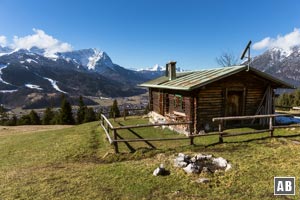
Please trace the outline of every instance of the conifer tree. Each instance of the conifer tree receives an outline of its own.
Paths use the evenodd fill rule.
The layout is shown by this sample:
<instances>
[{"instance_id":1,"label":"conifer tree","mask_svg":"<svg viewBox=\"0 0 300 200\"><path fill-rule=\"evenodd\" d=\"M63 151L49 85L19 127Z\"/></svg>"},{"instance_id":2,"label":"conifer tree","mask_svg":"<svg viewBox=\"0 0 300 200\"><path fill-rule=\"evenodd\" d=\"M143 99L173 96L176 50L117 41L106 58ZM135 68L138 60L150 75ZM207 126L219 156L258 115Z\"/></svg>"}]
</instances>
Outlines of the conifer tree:
<instances>
[{"instance_id":1,"label":"conifer tree","mask_svg":"<svg viewBox=\"0 0 300 200\"><path fill-rule=\"evenodd\" d=\"M68 102L65 96L66 95L62 95L62 99L60 113L60 124L66 125L67 124L74 124L75 122L74 118L73 117L71 104Z\"/></svg>"},{"instance_id":2,"label":"conifer tree","mask_svg":"<svg viewBox=\"0 0 300 200\"><path fill-rule=\"evenodd\" d=\"M87 108L84 103L83 100L82 96L80 94L79 101L79 107L77 113L77 123L80 124L84 122L85 121L85 117Z\"/></svg>"},{"instance_id":3,"label":"conifer tree","mask_svg":"<svg viewBox=\"0 0 300 200\"><path fill-rule=\"evenodd\" d=\"M86 108L85 113L84 120L85 124L87 122L91 122L96 120L96 115L93 109L94 108Z\"/></svg>"},{"instance_id":4,"label":"conifer tree","mask_svg":"<svg viewBox=\"0 0 300 200\"><path fill-rule=\"evenodd\" d=\"M8 126L16 126L17 124L18 119L16 115L13 115L12 117L7 123Z\"/></svg>"},{"instance_id":5,"label":"conifer tree","mask_svg":"<svg viewBox=\"0 0 300 200\"><path fill-rule=\"evenodd\" d=\"M2 125L9 120L8 114L7 114L5 109L3 105L0 105L0 122Z\"/></svg>"},{"instance_id":6,"label":"conifer tree","mask_svg":"<svg viewBox=\"0 0 300 200\"><path fill-rule=\"evenodd\" d=\"M40 125L41 123L40 118L37 113L33 110L31 110L30 114L29 112L30 124L33 125Z\"/></svg>"},{"instance_id":7,"label":"conifer tree","mask_svg":"<svg viewBox=\"0 0 300 200\"><path fill-rule=\"evenodd\" d=\"M120 117L120 112L118 106L118 105L116 98L113 102L113 104L110 109L109 116L111 118L116 117Z\"/></svg>"},{"instance_id":8,"label":"conifer tree","mask_svg":"<svg viewBox=\"0 0 300 200\"><path fill-rule=\"evenodd\" d=\"M47 125L53 124L53 120L55 113L53 112L51 107L47 107L44 113L42 120L42 124Z\"/></svg>"},{"instance_id":9,"label":"conifer tree","mask_svg":"<svg viewBox=\"0 0 300 200\"><path fill-rule=\"evenodd\" d=\"M25 115L24 115L19 119L17 124L20 125L31 125L31 120L29 114Z\"/></svg>"}]
</instances>

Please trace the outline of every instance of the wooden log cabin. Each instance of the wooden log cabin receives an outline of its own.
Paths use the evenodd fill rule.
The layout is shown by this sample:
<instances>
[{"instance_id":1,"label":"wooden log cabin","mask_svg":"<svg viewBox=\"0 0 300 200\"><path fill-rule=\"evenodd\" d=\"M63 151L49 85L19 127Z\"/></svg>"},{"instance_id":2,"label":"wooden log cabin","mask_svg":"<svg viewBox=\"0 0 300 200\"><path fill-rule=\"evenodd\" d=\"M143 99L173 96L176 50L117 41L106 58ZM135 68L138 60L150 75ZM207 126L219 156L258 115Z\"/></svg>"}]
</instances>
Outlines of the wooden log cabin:
<instances>
[{"instance_id":1,"label":"wooden log cabin","mask_svg":"<svg viewBox=\"0 0 300 200\"><path fill-rule=\"evenodd\" d=\"M251 67L241 66L226 67L215 69L207 69L199 71L186 72L176 73L176 62L171 62L166 65L166 75L142 84L140 86L149 88L149 101L151 114L161 120L168 121L192 121L192 126L188 127L181 127L180 132L186 133L191 132L195 133L211 131L217 129L217 124L212 123L212 118L216 117L235 116L253 115L262 114L274 114L274 89L281 88L286 88L293 89L294 87L284 82L265 73ZM230 123L239 123L241 122L233 121ZM228 123L227 127L233 125Z\"/></svg>"}]
</instances>

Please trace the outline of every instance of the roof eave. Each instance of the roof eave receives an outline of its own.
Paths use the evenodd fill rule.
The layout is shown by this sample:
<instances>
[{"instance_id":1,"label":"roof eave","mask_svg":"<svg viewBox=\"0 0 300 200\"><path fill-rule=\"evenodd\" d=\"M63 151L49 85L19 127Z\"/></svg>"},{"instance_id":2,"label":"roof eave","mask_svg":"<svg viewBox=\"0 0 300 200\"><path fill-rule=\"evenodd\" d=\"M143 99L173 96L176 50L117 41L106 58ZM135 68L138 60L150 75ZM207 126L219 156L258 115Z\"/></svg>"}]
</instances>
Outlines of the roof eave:
<instances>
[{"instance_id":1,"label":"roof eave","mask_svg":"<svg viewBox=\"0 0 300 200\"><path fill-rule=\"evenodd\" d=\"M183 87L169 86L157 85L145 84L140 84L139 87L144 87L153 88L166 89L181 90L188 91L192 89L190 88Z\"/></svg>"}]
</instances>

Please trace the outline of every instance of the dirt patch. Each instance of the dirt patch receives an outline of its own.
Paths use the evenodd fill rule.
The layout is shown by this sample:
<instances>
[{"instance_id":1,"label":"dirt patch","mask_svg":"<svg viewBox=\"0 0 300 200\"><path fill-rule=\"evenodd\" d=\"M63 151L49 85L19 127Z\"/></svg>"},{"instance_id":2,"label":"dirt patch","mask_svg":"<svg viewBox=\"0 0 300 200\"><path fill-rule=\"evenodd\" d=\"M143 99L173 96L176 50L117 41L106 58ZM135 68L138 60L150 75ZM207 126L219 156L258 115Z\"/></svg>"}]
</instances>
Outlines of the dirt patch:
<instances>
[{"instance_id":1,"label":"dirt patch","mask_svg":"<svg viewBox=\"0 0 300 200\"><path fill-rule=\"evenodd\" d=\"M14 135L25 134L29 133L46 131L53 130L57 130L72 127L74 126L68 125L26 125L24 126L0 126L0 136Z\"/></svg>"}]
</instances>

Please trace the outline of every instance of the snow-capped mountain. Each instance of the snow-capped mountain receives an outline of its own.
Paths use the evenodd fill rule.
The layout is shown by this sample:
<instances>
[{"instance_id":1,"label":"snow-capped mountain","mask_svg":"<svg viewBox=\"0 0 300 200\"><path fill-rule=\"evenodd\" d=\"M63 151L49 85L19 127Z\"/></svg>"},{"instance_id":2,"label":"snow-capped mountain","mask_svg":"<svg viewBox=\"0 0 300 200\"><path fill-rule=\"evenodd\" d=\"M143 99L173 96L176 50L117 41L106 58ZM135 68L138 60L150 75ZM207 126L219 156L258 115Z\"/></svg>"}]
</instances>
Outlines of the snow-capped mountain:
<instances>
[{"instance_id":1,"label":"snow-capped mountain","mask_svg":"<svg viewBox=\"0 0 300 200\"><path fill-rule=\"evenodd\" d=\"M138 84L152 78L146 74L131 70L126 69L118 65L113 63L109 56L105 52L95 49L86 49L69 52L60 53L56 53L56 57L45 57L43 49L36 48L26 49L9 49L1 48L0 63L0 103L16 106L24 105L24 100L33 93L43 94L60 93L64 93L69 95L108 96L106 97L129 96L139 94L145 92L145 90L137 87Z\"/></svg>"},{"instance_id":2,"label":"snow-capped mountain","mask_svg":"<svg viewBox=\"0 0 300 200\"><path fill-rule=\"evenodd\" d=\"M139 69L134 69L134 70L138 71L142 71L157 72L164 72L166 68L165 66L162 66L158 64L156 64L152 67L148 67ZM178 72L182 72L185 71L180 68L180 67L176 67L176 71Z\"/></svg>"},{"instance_id":3,"label":"snow-capped mountain","mask_svg":"<svg viewBox=\"0 0 300 200\"><path fill-rule=\"evenodd\" d=\"M148 67L139 69L136 69L136 71L160 71L158 72L163 71L165 70L165 67L158 65L160 64L156 64L152 67Z\"/></svg>"},{"instance_id":4,"label":"snow-capped mountain","mask_svg":"<svg viewBox=\"0 0 300 200\"><path fill-rule=\"evenodd\" d=\"M105 67L113 68L115 66L114 65L112 61L108 55L104 52L97 49L81 49L83 50L70 51L72 52L57 53L58 57L64 59L68 61L72 61L87 68L89 70L93 70L101 73L103 65Z\"/></svg>"},{"instance_id":5,"label":"snow-capped mountain","mask_svg":"<svg viewBox=\"0 0 300 200\"><path fill-rule=\"evenodd\" d=\"M0 45L0 56L8 54L14 51L14 49L12 49L9 47L4 47Z\"/></svg>"},{"instance_id":6,"label":"snow-capped mountain","mask_svg":"<svg viewBox=\"0 0 300 200\"><path fill-rule=\"evenodd\" d=\"M286 50L278 48L274 48L266 51L262 54L253 58L253 60L250 65L258 69L288 82L297 86L300 86L300 46L296 46L291 49Z\"/></svg>"}]
</instances>

